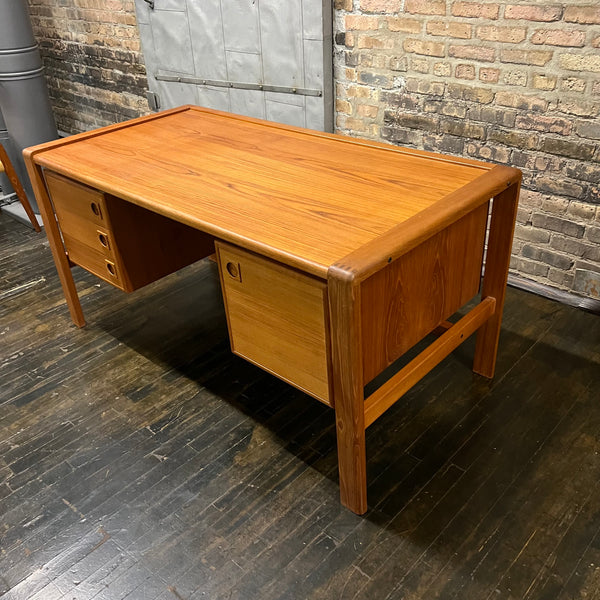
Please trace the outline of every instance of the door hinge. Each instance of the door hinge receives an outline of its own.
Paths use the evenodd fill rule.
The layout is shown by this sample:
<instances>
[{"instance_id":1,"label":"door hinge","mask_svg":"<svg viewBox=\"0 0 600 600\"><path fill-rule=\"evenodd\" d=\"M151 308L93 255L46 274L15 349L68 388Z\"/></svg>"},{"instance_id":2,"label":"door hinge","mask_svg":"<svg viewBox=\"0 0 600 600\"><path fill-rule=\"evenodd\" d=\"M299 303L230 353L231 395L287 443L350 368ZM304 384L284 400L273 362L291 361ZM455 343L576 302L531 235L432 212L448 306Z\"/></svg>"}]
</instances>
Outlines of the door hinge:
<instances>
[{"instance_id":1,"label":"door hinge","mask_svg":"<svg viewBox=\"0 0 600 600\"><path fill-rule=\"evenodd\" d=\"M149 106L150 109L156 111L160 109L160 99L157 93L151 91L147 91L146 94L147 99Z\"/></svg>"}]
</instances>

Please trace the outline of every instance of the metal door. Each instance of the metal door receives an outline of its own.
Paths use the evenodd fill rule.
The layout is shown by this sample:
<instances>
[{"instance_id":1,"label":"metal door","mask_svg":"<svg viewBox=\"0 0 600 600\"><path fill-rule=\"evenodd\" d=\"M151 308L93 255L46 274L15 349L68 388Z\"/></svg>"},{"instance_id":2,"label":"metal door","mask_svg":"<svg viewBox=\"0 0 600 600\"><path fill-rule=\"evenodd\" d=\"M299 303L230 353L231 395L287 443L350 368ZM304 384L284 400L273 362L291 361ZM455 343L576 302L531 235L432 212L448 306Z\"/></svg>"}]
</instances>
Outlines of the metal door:
<instances>
[{"instance_id":1,"label":"metal door","mask_svg":"<svg viewBox=\"0 0 600 600\"><path fill-rule=\"evenodd\" d=\"M332 81L332 15L331 0L136 0L136 9L149 85L149 101L154 107L163 109L186 104L196 104L293 125L328 131L333 128Z\"/></svg>"}]
</instances>

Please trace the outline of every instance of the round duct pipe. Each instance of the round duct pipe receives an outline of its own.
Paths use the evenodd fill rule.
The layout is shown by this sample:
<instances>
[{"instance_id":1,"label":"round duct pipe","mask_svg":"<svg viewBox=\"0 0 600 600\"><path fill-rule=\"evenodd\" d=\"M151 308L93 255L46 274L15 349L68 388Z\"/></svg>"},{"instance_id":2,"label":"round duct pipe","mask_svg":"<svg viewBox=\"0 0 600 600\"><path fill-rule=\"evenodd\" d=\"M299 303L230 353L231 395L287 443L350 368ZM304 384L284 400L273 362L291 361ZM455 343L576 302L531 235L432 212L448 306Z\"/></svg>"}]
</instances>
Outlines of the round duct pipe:
<instances>
[{"instance_id":1,"label":"round duct pipe","mask_svg":"<svg viewBox=\"0 0 600 600\"><path fill-rule=\"evenodd\" d=\"M47 89L43 74L43 68L37 44L35 40L25 0L0 0L0 108L13 148L15 169L20 177L34 211L39 213L22 157L22 150L27 147L58 138Z\"/></svg>"},{"instance_id":2,"label":"round duct pipe","mask_svg":"<svg viewBox=\"0 0 600 600\"><path fill-rule=\"evenodd\" d=\"M0 110L0 143L5 149L13 164L16 158L3 118ZM4 198L15 193L5 172L0 172L0 189Z\"/></svg>"}]
</instances>

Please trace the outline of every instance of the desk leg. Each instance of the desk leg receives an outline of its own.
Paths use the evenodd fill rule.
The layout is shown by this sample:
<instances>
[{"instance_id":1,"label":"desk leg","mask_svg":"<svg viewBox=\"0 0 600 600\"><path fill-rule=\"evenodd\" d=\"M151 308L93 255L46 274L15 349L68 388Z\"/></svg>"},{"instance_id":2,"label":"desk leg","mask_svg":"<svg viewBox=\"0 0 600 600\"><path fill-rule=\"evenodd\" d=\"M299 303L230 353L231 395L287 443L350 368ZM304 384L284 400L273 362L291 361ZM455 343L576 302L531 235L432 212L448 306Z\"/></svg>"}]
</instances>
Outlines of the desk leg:
<instances>
[{"instance_id":1,"label":"desk leg","mask_svg":"<svg viewBox=\"0 0 600 600\"><path fill-rule=\"evenodd\" d=\"M360 301L358 296L359 290L353 284L351 276L332 267L329 274L328 283L331 333L333 397L336 419L340 493L341 503L355 513L362 514L367 511L367 494L365 426L360 328Z\"/></svg>"},{"instance_id":2,"label":"desk leg","mask_svg":"<svg viewBox=\"0 0 600 600\"><path fill-rule=\"evenodd\" d=\"M45 186L41 168L33 163L31 157L26 156L26 165L44 224L49 243L68 307L73 321L79 327L85 326L85 321L69 263L60 234L54 211Z\"/></svg>"},{"instance_id":3,"label":"desk leg","mask_svg":"<svg viewBox=\"0 0 600 600\"><path fill-rule=\"evenodd\" d=\"M494 375L500 329L512 246L512 242L519 195L520 180L495 197L493 203L486 263L481 295L482 299L490 296L496 299L495 314L478 330L473 370L477 373L489 378Z\"/></svg>"}]
</instances>

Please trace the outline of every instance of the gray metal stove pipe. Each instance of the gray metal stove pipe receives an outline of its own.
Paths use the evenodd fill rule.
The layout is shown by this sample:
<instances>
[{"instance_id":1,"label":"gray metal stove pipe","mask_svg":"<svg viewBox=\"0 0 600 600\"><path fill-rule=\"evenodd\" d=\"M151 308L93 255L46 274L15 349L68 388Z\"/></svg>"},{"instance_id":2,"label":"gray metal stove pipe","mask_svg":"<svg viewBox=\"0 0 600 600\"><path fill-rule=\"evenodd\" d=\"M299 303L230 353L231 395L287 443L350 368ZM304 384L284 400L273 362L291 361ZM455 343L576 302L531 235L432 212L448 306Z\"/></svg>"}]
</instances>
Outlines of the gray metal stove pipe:
<instances>
[{"instance_id":1,"label":"gray metal stove pipe","mask_svg":"<svg viewBox=\"0 0 600 600\"><path fill-rule=\"evenodd\" d=\"M0 110L0 143L5 149L13 163L16 158L3 118ZM4 197L14 193L14 191L6 174L3 171L0 175L0 188Z\"/></svg>"},{"instance_id":2,"label":"gray metal stove pipe","mask_svg":"<svg viewBox=\"0 0 600 600\"><path fill-rule=\"evenodd\" d=\"M58 138L37 44L35 40L25 0L0 0L0 109L14 149L14 166L21 180L34 211L39 212L25 168L21 152L26 147Z\"/></svg>"}]
</instances>

